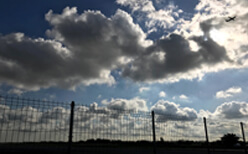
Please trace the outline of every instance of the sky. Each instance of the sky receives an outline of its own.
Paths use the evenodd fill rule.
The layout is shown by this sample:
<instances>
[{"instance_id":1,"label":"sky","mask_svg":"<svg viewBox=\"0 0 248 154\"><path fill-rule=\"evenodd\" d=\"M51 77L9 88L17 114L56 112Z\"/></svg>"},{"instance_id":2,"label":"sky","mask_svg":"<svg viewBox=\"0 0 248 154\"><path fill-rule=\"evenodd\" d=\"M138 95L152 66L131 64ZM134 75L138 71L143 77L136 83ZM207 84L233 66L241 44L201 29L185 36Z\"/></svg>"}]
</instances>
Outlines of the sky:
<instances>
[{"instance_id":1,"label":"sky","mask_svg":"<svg viewBox=\"0 0 248 154\"><path fill-rule=\"evenodd\" d=\"M220 116L228 119L243 118L248 117L247 91L248 59L248 0L242 0L137 0L55 0L51 1L45 0L38 0L34 1L28 0L19 1L9 0L2 0L0 7L0 95L7 95L65 102L74 101L78 104L82 104L113 107L122 109L153 110L159 113L171 114L177 116L182 116L185 120L193 119L198 116ZM227 18L236 16L235 20L226 23Z\"/></svg>"}]
</instances>

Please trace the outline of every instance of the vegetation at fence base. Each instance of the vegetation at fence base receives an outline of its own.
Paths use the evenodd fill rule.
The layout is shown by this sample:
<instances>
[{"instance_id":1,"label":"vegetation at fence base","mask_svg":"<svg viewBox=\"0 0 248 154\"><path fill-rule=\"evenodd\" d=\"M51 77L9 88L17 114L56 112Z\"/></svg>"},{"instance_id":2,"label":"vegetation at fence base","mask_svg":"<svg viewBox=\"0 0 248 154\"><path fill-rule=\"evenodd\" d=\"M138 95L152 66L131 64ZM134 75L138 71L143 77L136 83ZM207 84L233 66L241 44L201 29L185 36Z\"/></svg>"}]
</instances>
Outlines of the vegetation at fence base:
<instances>
[{"instance_id":1,"label":"vegetation at fence base","mask_svg":"<svg viewBox=\"0 0 248 154\"><path fill-rule=\"evenodd\" d=\"M153 147L153 143L154 142L145 140L131 141L112 140L102 139L90 139L86 141L81 141L77 142L78 146L107 146L124 147ZM206 146L204 141L195 141L181 140L179 141L157 141L156 144L157 147L166 148L205 148Z\"/></svg>"},{"instance_id":2,"label":"vegetation at fence base","mask_svg":"<svg viewBox=\"0 0 248 154\"><path fill-rule=\"evenodd\" d=\"M89 147L123 147L123 148L127 147L131 147L148 148L153 147L153 143L154 142L145 140L131 141L112 140L106 139L89 139L85 141L73 142L73 146L76 147L82 147L80 148ZM171 141L167 141L161 140L156 142L156 147L161 148L207 148L207 145L205 141L195 141L187 140ZM0 143L0 150L2 146L3 147L7 147L11 145L11 147L23 147L21 146L30 147L34 146L39 147L67 147L68 142L27 142L25 143ZM219 141L210 142L210 147L215 148L227 148L226 146L221 140L217 140ZM242 148L242 146L238 146L232 145L234 146L227 147L230 148ZM239 143L241 145L242 142L239 141L235 144Z\"/></svg>"},{"instance_id":3,"label":"vegetation at fence base","mask_svg":"<svg viewBox=\"0 0 248 154\"><path fill-rule=\"evenodd\" d=\"M100 139L89 139L86 141L80 141L74 144L77 144L81 146L107 146L124 147L133 147L138 146L140 147L145 146L143 147L149 146L153 146L152 142L144 140L136 141L126 141L116 140Z\"/></svg>"},{"instance_id":4,"label":"vegetation at fence base","mask_svg":"<svg viewBox=\"0 0 248 154\"><path fill-rule=\"evenodd\" d=\"M146 148L153 147L153 143L154 142L145 140L131 141L113 140L107 139L103 139L100 138L96 139L89 139L85 141L83 141L73 142L73 146L80 147L133 147L139 147ZM159 139L161 140L156 142L156 147L161 148L207 148L208 146L206 142L204 141L178 140L179 141L166 141L162 138ZM213 148L242 148L243 142L239 141L239 137L234 134L227 133L229 134L224 134L219 140L212 142L210 142L210 147ZM65 146L69 143L67 142L54 142L50 141L52 142L34 142L12 143L0 143L0 147L2 147L10 145L18 147L23 146L30 146L35 145L39 147L51 147L55 146L60 147Z\"/></svg>"},{"instance_id":5,"label":"vegetation at fence base","mask_svg":"<svg viewBox=\"0 0 248 154\"><path fill-rule=\"evenodd\" d=\"M224 134L221 138L222 143L227 147L230 147L231 145L231 147L237 144L239 140L240 137L236 136L236 134L230 133L226 133L228 134Z\"/></svg>"},{"instance_id":6,"label":"vegetation at fence base","mask_svg":"<svg viewBox=\"0 0 248 154\"><path fill-rule=\"evenodd\" d=\"M103 146L122 147L152 147L154 142L145 140L131 141L112 140L104 139L89 139L85 141L73 142L73 146L82 147L94 147ZM205 147L205 143L202 141L195 141L182 140L178 141L157 141L156 144L157 147L161 147L168 148L173 147L186 148L190 147L191 148L195 147L198 148ZM44 146L48 147L57 146L64 146L68 144L68 142L24 142L22 143L0 143L0 146L10 146L8 145L17 146L33 146L31 145L40 146Z\"/></svg>"},{"instance_id":7,"label":"vegetation at fence base","mask_svg":"<svg viewBox=\"0 0 248 154\"><path fill-rule=\"evenodd\" d=\"M220 138L221 139L210 143L210 146L213 148L222 148L237 149L241 149L243 148L245 143L244 142L239 140L241 138L239 137L235 134L231 133L226 133L228 134L225 134Z\"/></svg>"},{"instance_id":8,"label":"vegetation at fence base","mask_svg":"<svg viewBox=\"0 0 248 154\"><path fill-rule=\"evenodd\" d=\"M184 140L181 140L177 141L160 141L155 144L159 147L175 148L205 148L206 146L204 141L198 141Z\"/></svg>"}]
</instances>

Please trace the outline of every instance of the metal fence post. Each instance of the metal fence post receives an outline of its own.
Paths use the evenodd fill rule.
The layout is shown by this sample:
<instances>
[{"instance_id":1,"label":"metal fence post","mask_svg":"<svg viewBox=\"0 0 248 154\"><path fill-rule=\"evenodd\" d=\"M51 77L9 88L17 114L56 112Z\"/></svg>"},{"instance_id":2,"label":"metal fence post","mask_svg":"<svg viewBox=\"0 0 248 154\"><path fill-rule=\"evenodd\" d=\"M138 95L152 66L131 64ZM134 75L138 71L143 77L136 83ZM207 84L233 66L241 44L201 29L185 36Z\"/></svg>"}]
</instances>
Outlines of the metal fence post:
<instances>
[{"instance_id":1,"label":"metal fence post","mask_svg":"<svg viewBox=\"0 0 248 154\"><path fill-rule=\"evenodd\" d=\"M73 100L71 104L70 120L69 135L68 145L68 149L67 153L70 154L71 152L72 139L73 135L72 137L73 131L73 124L74 110L75 103Z\"/></svg>"},{"instance_id":2,"label":"metal fence post","mask_svg":"<svg viewBox=\"0 0 248 154\"><path fill-rule=\"evenodd\" d=\"M154 154L156 154L156 137L155 126L155 122L154 118L155 114L154 116L154 111L152 111L152 125L153 139L153 150Z\"/></svg>"},{"instance_id":3,"label":"metal fence post","mask_svg":"<svg viewBox=\"0 0 248 154\"><path fill-rule=\"evenodd\" d=\"M246 142L244 130L243 124L244 123L240 122L241 130L243 139L244 145L245 154L247 154Z\"/></svg>"},{"instance_id":4,"label":"metal fence post","mask_svg":"<svg viewBox=\"0 0 248 154\"><path fill-rule=\"evenodd\" d=\"M205 116L203 119L204 125L205 134L207 147L208 153L209 154L210 154L209 141L208 135L207 124Z\"/></svg>"}]
</instances>

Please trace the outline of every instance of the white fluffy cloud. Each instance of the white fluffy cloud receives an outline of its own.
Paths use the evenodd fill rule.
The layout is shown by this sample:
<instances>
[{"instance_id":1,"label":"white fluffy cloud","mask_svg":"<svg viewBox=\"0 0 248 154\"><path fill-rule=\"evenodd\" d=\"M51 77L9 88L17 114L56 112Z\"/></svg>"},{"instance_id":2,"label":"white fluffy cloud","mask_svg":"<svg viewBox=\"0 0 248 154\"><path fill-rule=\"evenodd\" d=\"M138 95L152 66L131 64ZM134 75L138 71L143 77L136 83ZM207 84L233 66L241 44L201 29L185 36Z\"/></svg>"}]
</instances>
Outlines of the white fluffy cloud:
<instances>
[{"instance_id":1,"label":"white fluffy cloud","mask_svg":"<svg viewBox=\"0 0 248 154\"><path fill-rule=\"evenodd\" d=\"M139 90L140 94L141 93L145 91L149 91L151 89L148 87L140 87Z\"/></svg>"},{"instance_id":2,"label":"white fluffy cloud","mask_svg":"<svg viewBox=\"0 0 248 154\"><path fill-rule=\"evenodd\" d=\"M198 116L206 117L210 119L218 120L219 119L224 119L229 120L236 119L234 120L240 119L240 121L244 120L247 121L248 111L248 104L247 102L243 102L233 101L231 102L226 102L217 107L215 111L213 112L208 112L210 111L201 110L198 114L200 115Z\"/></svg>"},{"instance_id":3,"label":"white fluffy cloud","mask_svg":"<svg viewBox=\"0 0 248 154\"><path fill-rule=\"evenodd\" d=\"M127 76L135 80L153 82L151 81L166 82L176 82L182 79L191 80L195 78L201 79L204 74L211 72L216 72L227 69L234 69L245 68L248 66L247 59L247 45L248 39L247 26L247 3L245 0L235 1L226 0L222 1L214 0L200 0L195 9L196 12L191 19L184 19L182 18L175 21L177 24L176 30L169 35L165 36L157 41L149 50L150 51L143 56L138 58L133 62L131 67L124 69L124 76ZM119 4L131 7L133 11L144 12L150 15L155 12L158 13L156 9L151 9L148 11L141 11L144 6L140 1L128 1L124 0ZM233 16L236 15L237 17L235 21L227 23L225 20L228 16ZM179 56L172 56L170 52L175 53L180 50ZM162 57L158 58L156 53L160 53L164 53ZM172 8L177 6L171 4L166 7ZM155 15L153 19L160 18L160 15ZM168 9L171 12L177 13L176 9L172 10ZM146 2L150 4L154 4L148 0ZM180 59L181 55L185 59ZM170 17L174 17L171 14ZM164 59L162 61L158 59Z\"/></svg>"},{"instance_id":4,"label":"white fluffy cloud","mask_svg":"<svg viewBox=\"0 0 248 154\"><path fill-rule=\"evenodd\" d=\"M159 97L166 97L166 93L163 91L162 90L159 94Z\"/></svg>"},{"instance_id":5,"label":"white fluffy cloud","mask_svg":"<svg viewBox=\"0 0 248 154\"><path fill-rule=\"evenodd\" d=\"M234 68L247 67L246 59L247 51L247 47L246 49L248 37L247 28L247 12L248 14L247 7L247 1L243 0L235 1L225 0L221 1L215 0L201 0L195 9L199 12L194 15L194 16L189 23L182 25L181 31L186 37L197 36L202 36L206 38L210 38L221 46L225 48L228 56L233 63L230 65L223 65L223 68ZM235 15L236 17L235 21L227 22L224 20Z\"/></svg>"},{"instance_id":6,"label":"white fluffy cloud","mask_svg":"<svg viewBox=\"0 0 248 154\"><path fill-rule=\"evenodd\" d=\"M172 98L175 102L179 101L180 102L184 102L187 103L185 102L190 103L191 102L188 96L184 95L185 94L180 94L182 95L174 96Z\"/></svg>"},{"instance_id":7,"label":"white fluffy cloud","mask_svg":"<svg viewBox=\"0 0 248 154\"><path fill-rule=\"evenodd\" d=\"M229 119L231 119L244 118L248 116L248 103L246 102L238 102L232 101L234 102L223 103L222 105L218 106L214 113L213 112L214 116L219 116Z\"/></svg>"},{"instance_id":8,"label":"white fluffy cloud","mask_svg":"<svg viewBox=\"0 0 248 154\"><path fill-rule=\"evenodd\" d=\"M166 101L162 100L159 100L158 102L151 107L151 110L155 112L158 116L158 121L176 120L189 121L197 119L197 113L194 109L186 107L184 108L180 107L180 105L176 104L173 102Z\"/></svg>"},{"instance_id":9,"label":"white fluffy cloud","mask_svg":"<svg viewBox=\"0 0 248 154\"><path fill-rule=\"evenodd\" d=\"M138 111L148 111L148 109L146 101L142 99L136 98L128 100L126 99L113 99L109 101L105 100L102 103L108 107L106 108L113 109L123 111L123 110Z\"/></svg>"},{"instance_id":10,"label":"white fluffy cloud","mask_svg":"<svg viewBox=\"0 0 248 154\"><path fill-rule=\"evenodd\" d=\"M178 18L180 13L184 12L172 3L169 4L160 9L156 9L152 0L117 0L116 2L119 4L123 6L127 6L132 10L132 14L137 13L138 13L139 19L143 19L145 23L145 26L151 31L158 30L155 28L162 28L165 30L167 30L171 28L176 27L179 21L176 21L176 18Z\"/></svg>"},{"instance_id":11,"label":"white fluffy cloud","mask_svg":"<svg viewBox=\"0 0 248 154\"><path fill-rule=\"evenodd\" d=\"M183 100L187 100L189 98L185 95L183 94L178 97Z\"/></svg>"},{"instance_id":12,"label":"white fluffy cloud","mask_svg":"<svg viewBox=\"0 0 248 154\"><path fill-rule=\"evenodd\" d=\"M218 91L216 94L216 98L220 99L218 98L224 98L233 97L234 95L242 92L242 88L238 87L232 87L224 91Z\"/></svg>"},{"instance_id":13,"label":"white fluffy cloud","mask_svg":"<svg viewBox=\"0 0 248 154\"><path fill-rule=\"evenodd\" d=\"M117 0L118 4L130 7L133 13L131 15L126 12L118 9L113 16L107 17L99 11L86 11L80 15L75 7L71 8L67 7L59 14L55 13L51 10L44 16L51 26L46 32L50 39L38 38L33 38L26 36L22 33L14 33L0 36L0 82L9 84L19 89L8 92L19 94L26 90L38 90L42 88L59 87L70 89L75 89L78 85L103 84L113 85L116 81L110 72L116 69L120 70L120 74L135 81L150 82L176 82L182 79L191 80L195 78L201 79L205 73L216 72L227 69L236 69L248 67L248 48L247 44L248 40L248 31L247 27L248 21L247 1L243 0L236 1L226 0L222 1L214 0L201 0L195 9L196 13L191 19L187 19L180 18L179 14L184 12L172 3L160 9L156 9L151 0ZM147 40L147 35L138 24L135 24L132 17L136 13L140 13L145 15L145 23L149 31L156 31L156 27L163 27L167 29L175 26L176 31L170 31L170 34L163 37L155 41ZM237 19L230 23L225 22L225 17L237 15Z\"/></svg>"},{"instance_id":14,"label":"white fluffy cloud","mask_svg":"<svg viewBox=\"0 0 248 154\"><path fill-rule=\"evenodd\" d=\"M25 94L25 90L16 88L13 88L9 90L8 93L9 94L17 94L15 95L21 96L24 92Z\"/></svg>"}]
</instances>

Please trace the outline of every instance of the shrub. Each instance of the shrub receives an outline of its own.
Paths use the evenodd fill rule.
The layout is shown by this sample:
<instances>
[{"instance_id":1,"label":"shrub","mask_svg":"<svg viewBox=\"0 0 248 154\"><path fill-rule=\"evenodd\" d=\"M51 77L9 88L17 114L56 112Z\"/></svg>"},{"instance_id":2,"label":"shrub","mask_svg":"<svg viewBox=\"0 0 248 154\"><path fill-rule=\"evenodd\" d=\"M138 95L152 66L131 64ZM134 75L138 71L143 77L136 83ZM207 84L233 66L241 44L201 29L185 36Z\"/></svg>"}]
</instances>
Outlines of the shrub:
<instances>
[{"instance_id":1,"label":"shrub","mask_svg":"<svg viewBox=\"0 0 248 154\"><path fill-rule=\"evenodd\" d=\"M231 147L238 143L239 139L239 138L236 134L230 133L226 133L228 134L224 134L221 138L222 143L226 146L228 147L232 146Z\"/></svg>"}]
</instances>

